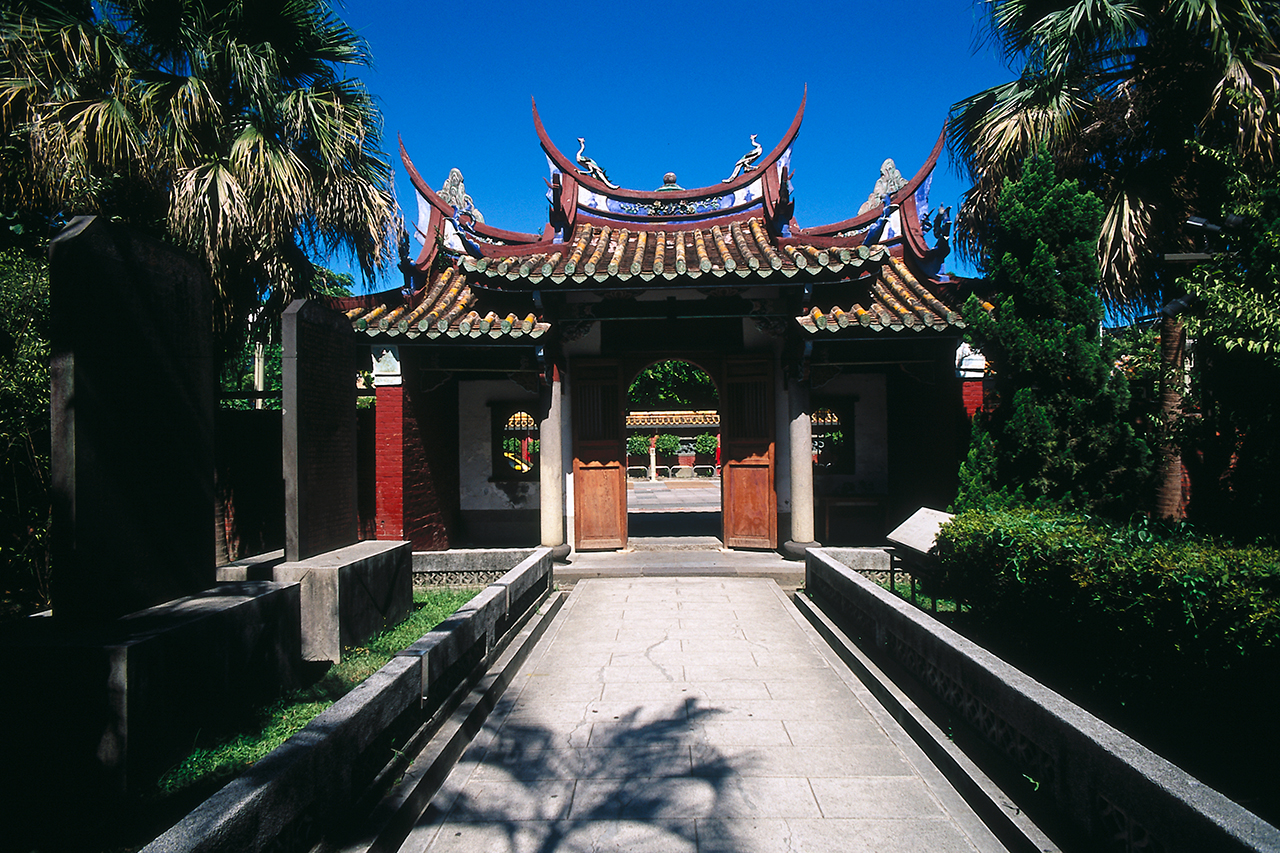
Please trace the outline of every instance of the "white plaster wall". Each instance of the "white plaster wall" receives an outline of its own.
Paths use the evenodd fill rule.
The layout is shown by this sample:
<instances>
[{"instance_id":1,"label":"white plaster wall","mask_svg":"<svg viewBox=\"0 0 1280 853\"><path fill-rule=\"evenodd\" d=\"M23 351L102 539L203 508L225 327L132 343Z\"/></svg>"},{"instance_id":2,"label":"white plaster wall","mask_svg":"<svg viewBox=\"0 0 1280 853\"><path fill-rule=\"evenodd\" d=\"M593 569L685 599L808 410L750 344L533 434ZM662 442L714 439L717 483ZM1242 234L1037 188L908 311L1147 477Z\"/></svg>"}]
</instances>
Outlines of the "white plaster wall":
<instances>
[{"instance_id":1,"label":"white plaster wall","mask_svg":"<svg viewBox=\"0 0 1280 853\"><path fill-rule=\"evenodd\" d=\"M492 433L490 401L516 401L527 405L526 411L536 417L538 399L512 381L463 381L459 383L459 449L460 509L467 510L539 509L539 484L535 481L511 481L500 483L491 482L493 460L492 453Z\"/></svg>"}]
</instances>

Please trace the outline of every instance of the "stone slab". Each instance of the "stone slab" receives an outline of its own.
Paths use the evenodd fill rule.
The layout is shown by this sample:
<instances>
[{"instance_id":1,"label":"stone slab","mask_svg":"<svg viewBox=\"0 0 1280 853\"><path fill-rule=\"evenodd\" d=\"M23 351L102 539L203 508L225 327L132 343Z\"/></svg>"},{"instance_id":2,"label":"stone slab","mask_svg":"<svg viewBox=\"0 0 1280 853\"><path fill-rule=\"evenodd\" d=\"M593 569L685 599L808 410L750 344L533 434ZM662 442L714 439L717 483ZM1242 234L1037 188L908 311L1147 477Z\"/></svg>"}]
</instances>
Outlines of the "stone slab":
<instances>
[{"instance_id":1,"label":"stone slab","mask_svg":"<svg viewBox=\"0 0 1280 853\"><path fill-rule=\"evenodd\" d=\"M370 540L313 556L305 560L280 563L273 568L275 581L300 583L301 587L302 631L302 651L305 659L315 661L339 661L344 647L357 645L369 637L398 623L409 613L412 603L411 545L407 542Z\"/></svg>"},{"instance_id":2,"label":"stone slab","mask_svg":"<svg viewBox=\"0 0 1280 853\"><path fill-rule=\"evenodd\" d=\"M951 520L952 515L942 511L922 507L896 528L885 536L888 541L921 556L926 555L934 547L938 533L942 525Z\"/></svg>"},{"instance_id":3,"label":"stone slab","mask_svg":"<svg viewBox=\"0 0 1280 853\"><path fill-rule=\"evenodd\" d=\"M287 561L296 562L357 542L356 435L355 377L357 370L355 334L343 314L312 300L294 300L282 316L283 445L285 486L285 549Z\"/></svg>"},{"instance_id":4,"label":"stone slab","mask_svg":"<svg viewBox=\"0 0 1280 853\"><path fill-rule=\"evenodd\" d=\"M51 476L53 511L51 539L55 619L102 623L162 602L197 593L214 585L214 421L216 381L212 340L212 289L197 261L167 244L100 217L77 217L50 242L51 350Z\"/></svg>"}]
</instances>

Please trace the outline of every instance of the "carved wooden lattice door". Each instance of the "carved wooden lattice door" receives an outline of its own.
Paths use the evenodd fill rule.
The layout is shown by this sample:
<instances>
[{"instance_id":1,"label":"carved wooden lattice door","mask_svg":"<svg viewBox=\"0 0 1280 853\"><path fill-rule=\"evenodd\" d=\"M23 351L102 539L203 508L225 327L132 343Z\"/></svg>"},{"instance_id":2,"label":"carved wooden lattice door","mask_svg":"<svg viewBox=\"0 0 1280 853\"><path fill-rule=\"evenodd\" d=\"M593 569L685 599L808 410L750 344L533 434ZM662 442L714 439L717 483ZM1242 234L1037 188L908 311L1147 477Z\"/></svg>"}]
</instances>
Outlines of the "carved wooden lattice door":
<instances>
[{"instance_id":1,"label":"carved wooden lattice door","mask_svg":"<svg viewBox=\"0 0 1280 853\"><path fill-rule=\"evenodd\" d=\"M610 361L575 361L570 368L574 456L573 469L576 549L581 550L609 550L625 548L627 540L626 503L626 483L623 397L625 389L622 383L618 363Z\"/></svg>"},{"instance_id":2,"label":"carved wooden lattice door","mask_svg":"<svg viewBox=\"0 0 1280 853\"><path fill-rule=\"evenodd\" d=\"M772 372L770 362L762 360L728 360L725 364L721 417L721 445L723 541L727 547L772 549L777 547L777 518L774 476L774 417Z\"/></svg>"}]
</instances>

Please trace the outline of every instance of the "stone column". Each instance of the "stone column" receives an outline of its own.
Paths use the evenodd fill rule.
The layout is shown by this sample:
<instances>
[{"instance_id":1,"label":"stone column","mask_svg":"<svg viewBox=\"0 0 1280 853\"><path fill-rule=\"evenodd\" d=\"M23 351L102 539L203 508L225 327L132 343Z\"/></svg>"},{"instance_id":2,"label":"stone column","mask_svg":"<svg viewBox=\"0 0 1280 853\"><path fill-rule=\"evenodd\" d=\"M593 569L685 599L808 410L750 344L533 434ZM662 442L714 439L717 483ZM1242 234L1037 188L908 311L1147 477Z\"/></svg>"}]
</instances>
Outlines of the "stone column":
<instances>
[{"instance_id":1,"label":"stone column","mask_svg":"<svg viewBox=\"0 0 1280 853\"><path fill-rule=\"evenodd\" d=\"M813 487L812 428L808 385L800 381L792 379L789 389L789 430L791 498L791 538L783 546L784 557L800 560L804 558L806 549L818 545L814 540L814 519L815 503Z\"/></svg>"},{"instance_id":2,"label":"stone column","mask_svg":"<svg viewBox=\"0 0 1280 853\"><path fill-rule=\"evenodd\" d=\"M541 545L553 548L553 558L561 562L568 556L570 549L564 538L564 472L562 448L562 383L559 368L552 366L552 385L543 393L547 395L547 402L539 428L539 477Z\"/></svg>"}]
</instances>

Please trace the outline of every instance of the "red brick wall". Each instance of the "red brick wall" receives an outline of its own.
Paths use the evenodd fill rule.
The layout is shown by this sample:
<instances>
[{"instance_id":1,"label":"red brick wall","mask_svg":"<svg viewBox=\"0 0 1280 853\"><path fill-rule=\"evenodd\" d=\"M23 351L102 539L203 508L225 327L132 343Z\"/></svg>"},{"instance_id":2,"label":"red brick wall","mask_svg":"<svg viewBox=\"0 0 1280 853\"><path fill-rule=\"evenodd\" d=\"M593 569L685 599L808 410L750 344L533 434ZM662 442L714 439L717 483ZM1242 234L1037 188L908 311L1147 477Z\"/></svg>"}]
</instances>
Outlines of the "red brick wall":
<instances>
[{"instance_id":1,"label":"red brick wall","mask_svg":"<svg viewBox=\"0 0 1280 853\"><path fill-rule=\"evenodd\" d=\"M966 415L971 418L982 409L984 392L984 381L980 379L962 380L962 398Z\"/></svg>"},{"instance_id":2,"label":"red brick wall","mask_svg":"<svg viewBox=\"0 0 1280 853\"><path fill-rule=\"evenodd\" d=\"M403 386L378 386L376 390L375 471L376 535L379 540L402 540L404 535L403 489L404 481Z\"/></svg>"},{"instance_id":3,"label":"red brick wall","mask_svg":"<svg viewBox=\"0 0 1280 853\"><path fill-rule=\"evenodd\" d=\"M403 411L404 463L403 494L404 538L412 541L414 550L444 550L450 547L451 539L456 535L460 505L458 457L459 449L458 424L458 393L456 381L448 381L438 388L423 390L412 380L421 373L407 371Z\"/></svg>"},{"instance_id":4,"label":"red brick wall","mask_svg":"<svg viewBox=\"0 0 1280 853\"><path fill-rule=\"evenodd\" d=\"M434 388L423 389L419 380L422 372L411 369L413 354L402 350L403 385L377 387L375 452L376 538L411 541L415 550L446 550L457 535L459 514L458 439L458 385L454 379Z\"/></svg>"}]
</instances>

